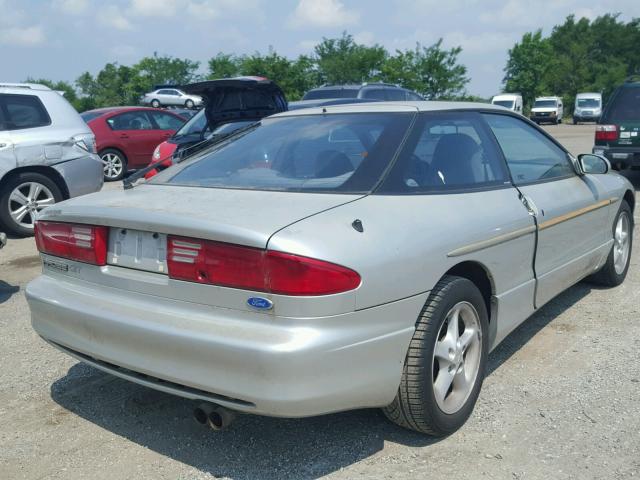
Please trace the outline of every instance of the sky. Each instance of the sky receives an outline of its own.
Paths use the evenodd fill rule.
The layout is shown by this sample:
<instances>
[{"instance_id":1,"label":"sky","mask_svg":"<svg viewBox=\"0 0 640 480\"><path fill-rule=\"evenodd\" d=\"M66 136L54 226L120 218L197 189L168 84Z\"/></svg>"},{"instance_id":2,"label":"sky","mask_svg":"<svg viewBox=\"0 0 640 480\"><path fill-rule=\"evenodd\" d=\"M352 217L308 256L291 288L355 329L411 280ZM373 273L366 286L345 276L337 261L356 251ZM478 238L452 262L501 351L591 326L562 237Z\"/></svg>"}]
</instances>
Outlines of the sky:
<instances>
[{"instance_id":1,"label":"sky","mask_svg":"<svg viewBox=\"0 0 640 480\"><path fill-rule=\"evenodd\" d=\"M129 65L154 52L201 61L203 74L208 59L219 52L242 54L257 52L266 53L271 45L279 54L290 57L313 53L313 46L326 37L337 37L344 31L351 33L360 44L381 44L391 52L415 47L417 41L427 47L442 37L445 47L462 46L460 62L467 66L469 77L468 93L486 97L499 92L508 50L526 32L542 28L546 35L569 14L592 19L604 13L619 13L624 21L640 16L640 0L245 0L0 0L0 81L11 82L23 81L28 77L73 81L86 70L95 75L108 61Z\"/></svg>"}]
</instances>

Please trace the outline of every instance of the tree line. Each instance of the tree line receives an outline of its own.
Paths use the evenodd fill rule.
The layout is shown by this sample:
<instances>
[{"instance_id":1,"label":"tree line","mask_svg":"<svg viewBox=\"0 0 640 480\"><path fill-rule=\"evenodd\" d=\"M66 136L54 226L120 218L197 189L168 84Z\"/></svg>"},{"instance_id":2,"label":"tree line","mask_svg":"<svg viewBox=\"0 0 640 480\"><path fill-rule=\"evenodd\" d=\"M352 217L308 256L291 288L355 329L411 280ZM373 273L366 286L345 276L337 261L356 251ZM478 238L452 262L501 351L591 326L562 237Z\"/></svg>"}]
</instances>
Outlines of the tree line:
<instances>
[{"instance_id":1,"label":"tree line","mask_svg":"<svg viewBox=\"0 0 640 480\"><path fill-rule=\"evenodd\" d=\"M325 84L357 83L379 81L397 84L415 91L430 99L469 99L465 89L469 81L466 67L459 62L460 47L445 49L441 39L428 47L417 43L414 49L400 50L391 53L378 44L369 46L357 43L351 34L344 32L339 38L325 38L315 46L311 55L301 55L293 59L280 55L272 47L265 53L238 55L220 52L207 62L205 74L199 73L200 62L168 56L161 56L156 53L130 66L120 64L116 62L108 63L95 75L85 71L74 83L30 78L26 81L44 84L56 90L64 91L67 99L80 111L107 106L136 105L143 94L152 90L155 85L167 84L180 85L206 79L225 78L243 75L265 76L279 84L290 101L300 99L307 90Z\"/></svg>"},{"instance_id":2,"label":"tree line","mask_svg":"<svg viewBox=\"0 0 640 480\"><path fill-rule=\"evenodd\" d=\"M629 76L640 73L640 19L636 18L626 23L620 20L618 14L606 14L591 21L585 18L577 19L572 15L567 17L564 23L554 27L549 35L544 37L541 30L526 33L509 51L503 83L505 92L522 93L525 103L530 106L536 96L556 95L562 97L569 113L573 111L576 94L582 92L602 92L605 101L617 85L621 84Z\"/></svg>"}]
</instances>

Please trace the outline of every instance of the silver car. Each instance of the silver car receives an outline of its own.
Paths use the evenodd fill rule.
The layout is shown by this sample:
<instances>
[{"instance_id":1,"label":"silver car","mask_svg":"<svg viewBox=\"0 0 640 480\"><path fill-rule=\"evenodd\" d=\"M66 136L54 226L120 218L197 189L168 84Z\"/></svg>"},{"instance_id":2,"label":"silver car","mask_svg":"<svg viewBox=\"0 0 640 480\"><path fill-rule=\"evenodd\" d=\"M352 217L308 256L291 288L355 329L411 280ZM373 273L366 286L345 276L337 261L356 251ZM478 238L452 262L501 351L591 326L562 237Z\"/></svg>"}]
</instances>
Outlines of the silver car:
<instances>
[{"instance_id":1,"label":"silver car","mask_svg":"<svg viewBox=\"0 0 640 480\"><path fill-rule=\"evenodd\" d=\"M30 84L0 84L0 230L19 235L32 235L36 214L44 208L62 200L100 190L102 186L102 163L96 153L94 135L73 107L58 93L42 85Z\"/></svg>"},{"instance_id":2,"label":"silver car","mask_svg":"<svg viewBox=\"0 0 640 480\"><path fill-rule=\"evenodd\" d=\"M157 108L164 106L177 106L191 109L202 105L202 97L195 95L190 95L178 89L172 88L162 88L146 94L141 98L141 103L147 105Z\"/></svg>"},{"instance_id":3,"label":"silver car","mask_svg":"<svg viewBox=\"0 0 640 480\"><path fill-rule=\"evenodd\" d=\"M574 158L550 136L520 115L492 105L467 103L405 102L319 107L274 115L156 175L152 180L124 191L101 192L45 210L37 225L37 241L43 262L43 274L29 284L26 291L34 329L51 345L99 369L155 389L206 402L194 412L198 420L218 428L228 422L230 410L282 417L302 417L365 407L380 407L397 424L432 435L447 435L461 426L472 412L484 378L488 353L525 319L558 294L585 277L612 287L624 281L629 265L633 228L634 190L626 179L610 171L606 159L590 154Z\"/></svg>"}]
</instances>

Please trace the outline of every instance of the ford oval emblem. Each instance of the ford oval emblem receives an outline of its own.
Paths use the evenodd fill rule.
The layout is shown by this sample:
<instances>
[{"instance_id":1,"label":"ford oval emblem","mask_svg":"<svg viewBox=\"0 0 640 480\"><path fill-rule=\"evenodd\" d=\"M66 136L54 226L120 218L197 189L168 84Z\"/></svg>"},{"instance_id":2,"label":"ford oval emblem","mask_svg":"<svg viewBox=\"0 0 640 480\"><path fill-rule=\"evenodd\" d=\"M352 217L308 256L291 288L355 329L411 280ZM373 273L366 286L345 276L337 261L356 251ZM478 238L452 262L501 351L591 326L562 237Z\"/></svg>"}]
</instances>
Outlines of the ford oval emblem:
<instances>
[{"instance_id":1,"label":"ford oval emblem","mask_svg":"<svg viewBox=\"0 0 640 480\"><path fill-rule=\"evenodd\" d=\"M257 309L266 310L273 308L273 303L271 300L261 297L251 297L247 300L247 304L252 307Z\"/></svg>"}]
</instances>

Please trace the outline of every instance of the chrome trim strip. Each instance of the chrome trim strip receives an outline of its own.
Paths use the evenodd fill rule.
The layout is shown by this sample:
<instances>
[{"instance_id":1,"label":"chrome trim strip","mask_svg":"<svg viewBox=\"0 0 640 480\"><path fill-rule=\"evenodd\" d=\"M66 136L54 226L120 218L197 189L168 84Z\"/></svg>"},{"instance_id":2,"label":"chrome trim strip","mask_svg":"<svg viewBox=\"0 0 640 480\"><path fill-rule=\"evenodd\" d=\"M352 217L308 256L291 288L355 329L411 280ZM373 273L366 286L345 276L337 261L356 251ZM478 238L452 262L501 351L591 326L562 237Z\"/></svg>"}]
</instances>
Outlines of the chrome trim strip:
<instances>
[{"instance_id":1,"label":"chrome trim strip","mask_svg":"<svg viewBox=\"0 0 640 480\"><path fill-rule=\"evenodd\" d=\"M548 220L539 224L539 229L542 230L549 228L564 222L568 221L577 217L591 212L604 207L608 206L613 203L618 199L615 198L610 198L580 209L575 210Z\"/></svg>"},{"instance_id":2,"label":"chrome trim strip","mask_svg":"<svg viewBox=\"0 0 640 480\"><path fill-rule=\"evenodd\" d=\"M536 228L534 224L533 225L509 232L484 240L467 245L454 250L448 253L446 257L456 257L472 253L504 243L535 232Z\"/></svg>"}]
</instances>

